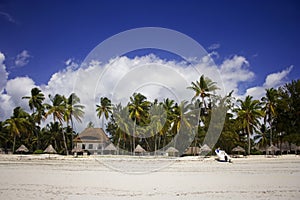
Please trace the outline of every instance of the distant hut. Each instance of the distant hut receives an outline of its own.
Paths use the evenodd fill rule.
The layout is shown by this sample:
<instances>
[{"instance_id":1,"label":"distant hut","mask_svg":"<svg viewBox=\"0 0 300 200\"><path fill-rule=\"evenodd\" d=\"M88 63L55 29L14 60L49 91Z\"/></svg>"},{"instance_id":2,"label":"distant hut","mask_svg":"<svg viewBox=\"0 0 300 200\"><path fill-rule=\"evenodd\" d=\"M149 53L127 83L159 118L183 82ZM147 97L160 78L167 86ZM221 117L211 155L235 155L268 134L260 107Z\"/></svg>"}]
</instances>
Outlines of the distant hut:
<instances>
[{"instance_id":1,"label":"distant hut","mask_svg":"<svg viewBox=\"0 0 300 200\"><path fill-rule=\"evenodd\" d=\"M107 146L106 146L104 150L105 154L116 154L117 150L117 148L113 145L115 144L111 143Z\"/></svg>"},{"instance_id":2,"label":"distant hut","mask_svg":"<svg viewBox=\"0 0 300 200\"><path fill-rule=\"evenodd\" d=\"M189 149L188 147L184 153L184 155L195 155L193 156L198 155L200 154L200 148L198 147L189 147Z\"/></svg>"},{"instance_id":3,"label":"distant hut","mask_svg":"<svg viewBox=\"0 0 300 200\"><path fill-rule=\"evenodd\" d=\"M297 151L298 146L295 144L291 144L290 148L292 152L296 153Z\"/></svg>"},{"instance_id":4,"label":"distant hut","mask_svg":"<svg viewBox=\"0 0 300 200\"><path fill-rule=\"evenodd\" d=\"M285 143L281 143L280 148L281 153L286 153L286 154L290 153L290 149L291 151L290 146L288 142L283 142Z\"/></svg>"},{"instance_id":5,"label":"distant hut","mask_svg":"<svg viewBox=\"0 0 300 200\"><path fill-rule=\"evenodd\" d=\"M296 153L297 155L300 151L300 146L297 146Z\"/></svg>"},{"instance_id":6,"label":"distant hut","mask_svg":"<svg viewBox=\"0 0 300 200\"><path fill-rule=\"evenodd\" d=\"M28 148L24 145L22 145L15 151L18 153L25 153L29 152Z\"/></svg>"},{"instance_id":7,"label":"distant hut","mask_svg":"<svg viewBox=\"0 0 300 200\"><path fill-rule=\"evenodd\" d=\"M56 154L57 152L56 151L51 144L44 150L44 153L52 154Z\"/></svg>"},{"instance_id":8,"label":"distant hut","mask_svg":"<svg viewBox=\"0 0 300 200\"><path fill-rule=\"evenodd\" d=\"M166 151L166 152L168 155L169 156L177 157L179 155L179 151L175 148L173 147L169 147Z\"/></svg>"},{"instance_id":9,"label":"distant hut","mask_svg":"<svg viewBox=\"0 0 300 200\"><path fill-rule=\"evenodd\" d=\"M200 150L200 154L205 155L206 155L212 151L212 150L207 144L203 144L205 145L201 146Z\"/></svg>"},{"instance_id":10,"label":"distant hut","mask_svg":"<svg viewBox=\"0 0 300 200\"><path fill-rule=\"evenodd\" d=\"M272 154L273 155L280 151L281 150L277 147L273 145L272 145L266 148L266 154Z\"/></svg>"},{"instance_id":11,"label":"distant hut","mask_svg":"<svg viewBox=\"0 0 300 200\"><path fill-rule=\"evenodd\" d=\"M234 148L233 147L232 152L239 154L238 155L241 153L245 153L245 149L239 146L238 146Z\"/></svg>"},{"instance_id":12,"label":"distant hut","mask_svg":"<svg viewBox=\"0 0 300 200\"><path fill-rule=\"evenodd\" d=\"M138 144L134 150L134 153L138 155L142 155L147 151L139 145Z\"/></svg>"}]
</instances>

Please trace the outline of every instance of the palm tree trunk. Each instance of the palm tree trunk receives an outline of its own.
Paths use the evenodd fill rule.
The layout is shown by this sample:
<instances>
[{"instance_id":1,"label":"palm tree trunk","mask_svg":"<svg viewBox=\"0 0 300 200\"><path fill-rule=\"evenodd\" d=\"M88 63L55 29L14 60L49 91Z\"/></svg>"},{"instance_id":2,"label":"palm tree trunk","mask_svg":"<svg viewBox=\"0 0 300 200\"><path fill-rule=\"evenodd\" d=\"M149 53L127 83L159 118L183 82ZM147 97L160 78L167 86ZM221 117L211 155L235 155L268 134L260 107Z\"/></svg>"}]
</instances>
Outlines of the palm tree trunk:
<instances>
[{"instance_id":1,"label":"palm tree trunk","mask_svg":"<svg viewBox=\"0 0 300 200\"><path fill-rule=\"evenodd\" d=\"M66 152L67 157L69 154L67 146L66 139L64 131L62 131L64 143L64 145Z\"/></svg>"},{"instance_id":2,"label":"palm tree trunk","mask_svg":"<svg viewBox=\"0 0 300 200\"><path fill-rule=\"evenodd\" d=\"M249 145L251 145L250 136L250 130L249 123L247 123L247 132L248 146L248 155L250 155L251 146Z\"/></svg>"},{"instance_id":3,"label":"palm tree trunk","mask_svg":"<svg viewBox=\"0 0 300 200\"><path fill-rule=\"evenodd\" d=\"M71 124L71 130L72 128L71 137L71 149L73 149L73 130L74 126L72 116L72 114L70 118Z\"/></svg>"},{"instance_id":4,"label":"palm tree trunk","mask_svg":"<svg viewBox=\"0 0 300 200\"><path fill-rule=\"evenodd\" d=\"M14 136L13 147L13 152L12 150L13 154L15 152L15 148L16 138L16 133Z\"/></svg>"},{"instance_id":5,"label":"palm tree trunk","mask_svg":"<svg viewBox=\"0 0 300 200\"><path fill-rule=\"evenodd\" d=\"M133 132L134 130L133 137L133 145L132 152L134 156L135 154L134 150L135 148L135 136L136 132L135 134L136 130L136 119L135 118L134 123Z\"/></svg>"},{"instance_id":6,"label":"palm tree trunk","mask_svg":"<svg viewBox=\"0 0 300 200\"><path fill-rule=\"evenodd\" d=\"M67 157L69 154L66 141L65 133L63 129L62 130L63 140L66 153ZM62 124L61 123L61 125L62 125Z\"/></svg>"},{"instance_id":7,"label":"palm tree trunk","mask_svg":"<svg viewBox=\"0 0 300 200\"><path fill-rule=\"evenodd\" d=\"M155 146L154 147L154 154L156 157L157 153L156 150L157 152L157 134L155 134L154 138L154 142Z\"/></svg>"},{"instance_id":8,"label":"palm tree trunk","mask_svg":"<svg viewBox=\"0 0 300 200\"><path fill-rule=\"evenodd\" d=\"M273 122L269 121L270 129L270 146L272 146L272 123Z\"/></svg>"}]
</instances>

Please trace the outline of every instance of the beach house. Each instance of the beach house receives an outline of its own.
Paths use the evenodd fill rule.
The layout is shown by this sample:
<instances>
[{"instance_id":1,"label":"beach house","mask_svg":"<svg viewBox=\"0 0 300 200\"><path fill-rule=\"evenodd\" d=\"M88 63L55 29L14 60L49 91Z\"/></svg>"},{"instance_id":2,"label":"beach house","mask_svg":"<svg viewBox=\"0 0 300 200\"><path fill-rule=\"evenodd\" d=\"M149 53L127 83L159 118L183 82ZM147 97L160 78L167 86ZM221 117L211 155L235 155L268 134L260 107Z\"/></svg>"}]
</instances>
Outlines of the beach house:
<instances>
[{"instance_id":1,"label":"beach house","mask_svg":"<svg viewBox=\"0 0 300 200\"><path fill-rule=\"evenodd\" d=\"M83 149L84 151L88 151L91 154L103 154L104 151L106 146L110 145L110 141L108 137L105 133L102 128L87 128L79 134L74 140L75 147Z\"/></svg>"}]
</instances>

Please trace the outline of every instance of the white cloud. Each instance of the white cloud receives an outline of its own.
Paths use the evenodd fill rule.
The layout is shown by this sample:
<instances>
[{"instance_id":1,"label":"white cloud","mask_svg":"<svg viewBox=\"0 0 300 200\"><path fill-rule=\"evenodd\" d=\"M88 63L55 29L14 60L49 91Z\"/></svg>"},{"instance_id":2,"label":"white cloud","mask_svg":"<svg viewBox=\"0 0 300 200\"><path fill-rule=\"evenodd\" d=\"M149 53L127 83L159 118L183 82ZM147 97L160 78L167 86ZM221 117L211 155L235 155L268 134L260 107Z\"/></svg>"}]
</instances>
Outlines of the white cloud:
<instances>
[{"instance_id":1,"label":"white cloud","mask_svg":"<svg viewBox=\"0 0 300 200\"><path fill-rule=\"evenodd\" d=\"M1 16L6 20L12 23L16 24L16 22L14 18L9 14L6 12L4 12L0 11L0 16Z\"/></svg>"},{"instance_id":2,"label":"white cloud","mask_svg":"<svg viewBox=\"0 0 300 200\"><path fill-rule=\"evenodd\" d=\"M246 82L251 80L254 78L254 74L249 68L249 63L245 57L236 55L229 59L224 60L220 67L220 71L223 81L224 86L227 93L231 91L232 90L234 90L234 94L238 95L239 94L241 93L238 88L239 83Z\"/></svg>"},{"instance_id":3,"label":"white cloud","mask_svg":"<svg viewBox=\"0 0 300 200\"><path fill-rule=\"evenodd\" d=\"M0 52L0 95L3 91L3 90L5 87L7 80L8 76L8 72L7 74L5 63L4 65L5 58L4 54Z\"/></svg>"},{"instance_id":4,"label":"white cloud","mask_svg":"<svg viewBox=\"0 0 300 200\"><path fill-rule=\"evenodd\" d=\"M32 88L36 87L32 79L31 79L27 77L17 77L17 78L9 80L8 81L5 88L6 92L7 93L4 93L0 94L0 121L9 118L12 114L14 108L18 106L22 107L23 108L27 111L31 111L29 110L28 101L24 99L21 98L24 96L29 96Z\"/></svg>"},{"instance_id":5,"label":"white cloud","mask_svg":"<svg viewBox=\"0 0 300 200\"><path fill-rule=\"evenodd\" d=\"M247 89L245 94L244 96L250 95L254 97L254 99L261 99L265 94L265 90L268 88L277 88L286 82L286 79L288 75L291 71L293 67L294 66L291 66L280 72L273 73L268 75L265 80L264 84L262 86L258 86L250 88Z\"/></svg>"},{"instance_id":6,"label":"white cloud","mask_svg":"<svg viewBox=\"0 0 300 200\"><path fill-rule=\"evenodd\" d=\"M253 80L254 74L249 68L249 64L246 58L241 56L234 56L223 61L220 66L216 66L208 56L195 66L182 62L169 61L163 60L153 55L142 56L131 59L126 57L119 57L112 59L106 65L96 61L89 63L84 67L78 68L79 65L72 59L68 59L65 63L67 68L54 74L47 84L39 86L42 91L45 95L47 103L49 102L48 95L52 95L59 94L68 96L74 91L80 98L82 103L85 107L85 116L82 124L76 124L77 131L81 131L87 124L90 121L94 122L96 126L100 126L101 122L97 117L95 112L96 106L99 102L100 97L106 96L111 99L115 103L122 101L123 103L128 102L130 96L135 92L140 92L144 94L151 100L157 98L160 100L167 97L180 101L184 99L189 100L193 97L193 91L185 89L193 81L199 80L200 75L204 74L217 82L221 89L224 84L225 90L219 92L223 94L235 89L235 96L239 95L238 85L243 82L248 82ZM28 77L19 77L8 81L5 85L6 94L0 93L0 114L0 121L10 116L13 108L20 105L24 107L28 110L27 100L22 100L20 97L30 95L30 90L36 86L33 80ZM266 84L260 87L268 87L272 81L277 84L282 83L285 77L292 68L290 68L279 73L270 74L266 79ZM249 88L246 93L258 94L259 88Z\"/></svg>"},{"instance_id":7,"label":"white cloud","mask_svg":"<svg viewBox=\"0 0 300 200\"><path fill-rule=\"evenodd\" d=\"M15 60L15 66L18 67L22 67L28 64L29 62L29 58L30 60L31 56L27 50L24 50L18 54Z\"/></svg>"},{"instance_id":8,"label":"white cloud","mask_svg":"<svg viewBox=\"0 0 300 200\"><path fill-rule=\"evenodd\" d=\"M212 44L207 48L210 50L216 50L220 48L222 46L218 43L214 43Z\"/></svg>"},{"instance_id":9,"label":"white cloud","mask_svg":"<svg viewBox=\"0 0 300 200\"><path fill-rule=\"evenodd\" d=\"M294 66L291 66L286 69L280 72L274 73L267 76L265 81L264 86L268 88L274 87L278 87L280 85L284 82L284 80L288 74L289 74L293 67Z\"/></svg>"},{"instance_id":10,"label":"white cloud","mask_svg":"<svg viewBox=\"0 0 300 200\"><path fill-rule=\"evenodd\" d=\"M36 87L35 83L34 82L31 78L27 77L18 77L7 81L6 89L7 95L11 97L12 105L16 106L20 106L24 108L25 110L29 111L28 102L27 100L22 99L22 97L26 96L30 96L30 92L32 88Z\"/></svg>"},{"instance_id":11,"label":"white cloud","mask_svg":"<svg viewBox=\"0 0 300 200\"><path fill-rule=\"evenodd\" d=\"M79 66L80 65L76 62L75 61L73 58L68 58L70 59L67 59L64 63L66 67L71 69L74 70L78 68Z\"/></svg>"}]
</instances>

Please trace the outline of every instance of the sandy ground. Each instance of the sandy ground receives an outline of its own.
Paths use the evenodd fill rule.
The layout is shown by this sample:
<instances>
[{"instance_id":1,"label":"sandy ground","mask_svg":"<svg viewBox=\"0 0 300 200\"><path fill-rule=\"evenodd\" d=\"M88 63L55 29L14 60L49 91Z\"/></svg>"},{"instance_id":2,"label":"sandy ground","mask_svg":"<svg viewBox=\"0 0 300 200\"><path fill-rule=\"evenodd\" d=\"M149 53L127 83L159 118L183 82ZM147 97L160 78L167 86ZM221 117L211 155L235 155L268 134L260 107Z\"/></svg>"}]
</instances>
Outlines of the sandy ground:
<instances>
[{"instance_id":1,"label":"sandy ground","mask_svg":"<svg viewBox=\"0 0 300 200\"><path fill-rule=\"evenodd\" d=\"M0 155L0 199L32 199L86 199L90 200L97 199L123 200L128 199L190 199L203 199L207 200L214 199L238 199L249 200L270 199L274 200L279 199L300 199L300 157L293 155L282 156L274 158L267 158L263 156L252 156L248 158L233 159L233 163L223 163L215 161L213 157L204 159L197 157L176 159L140 157L116 157L112 156L100 157L76 158L51 155L50 159L47 155L37 156L30 156Z\"/></svg>"}]
</instances>

